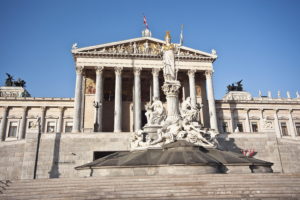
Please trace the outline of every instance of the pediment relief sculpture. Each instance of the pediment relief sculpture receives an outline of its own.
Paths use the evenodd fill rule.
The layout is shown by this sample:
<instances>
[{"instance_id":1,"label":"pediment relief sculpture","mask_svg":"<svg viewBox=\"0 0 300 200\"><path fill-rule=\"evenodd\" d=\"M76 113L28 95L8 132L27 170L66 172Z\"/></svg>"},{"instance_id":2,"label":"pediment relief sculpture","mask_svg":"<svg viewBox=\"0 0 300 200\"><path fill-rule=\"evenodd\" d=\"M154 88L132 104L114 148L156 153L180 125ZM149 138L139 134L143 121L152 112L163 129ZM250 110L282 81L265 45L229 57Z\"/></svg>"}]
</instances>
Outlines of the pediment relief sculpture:
<instances>
[{"instance_id":1,"label":"pediment relief sculpture","mask_svg":"<svg viewBox=\"0 0 300 200\"><path fill-rule=\"evenodd\" d=\"M112 55L136 55L153 56L157 56L162 57L163 53L166 49L166 45L164 41L153 38L137 38L134 39L106 44L83 48L72 48L72 53L77 54L77 53L82 54L87 54L91 55L95 54L99 55L103 54L103 55L107 54ZM216 59L217 55L213 53L207 53L192 49L184 46L180 46L176 44L172 44L174 48L174 52L176 57L199 58L205 58Z\"/></svg>"}]
</instances>

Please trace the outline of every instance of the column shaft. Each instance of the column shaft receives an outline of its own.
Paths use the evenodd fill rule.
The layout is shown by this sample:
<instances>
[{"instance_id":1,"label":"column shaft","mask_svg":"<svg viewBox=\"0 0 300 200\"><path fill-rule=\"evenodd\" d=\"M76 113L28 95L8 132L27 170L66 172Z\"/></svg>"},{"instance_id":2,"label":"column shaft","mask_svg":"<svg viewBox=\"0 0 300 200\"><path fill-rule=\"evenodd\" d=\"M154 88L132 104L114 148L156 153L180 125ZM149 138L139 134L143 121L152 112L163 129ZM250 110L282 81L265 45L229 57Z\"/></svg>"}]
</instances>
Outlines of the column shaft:
<instances>
[{"instance_id":1,"label":"column shaft","mask_svg":"<svg viewBox=\"0 0 300 200\"><path fill-rule=\"evenodd\" d=\"M296 136L295 130L294 126L295 128L293 120L292 115L293 110L289 110L289 122L291 129L290 127L291 135L294 139Z\"/></svg>"},{"instance_id":2,"label":"column shaft","mask_svg":"<svg viewBox=\"0 0 300 200\"><path fill-rule=\"evenodd\" d=\"M156 97L159 101L160 98L160 94L159 81L159 73L160 69L156 68L154 68L152 69L153 81L153 96L154 100Z\"/></svg>"},{"instance_id":3,"label":"column shaft","mask_svg":"<svg viewBox=\"0 0 300 200\"><path fill-rule=\"evenodd\" d=\"M278 110L273 110L275 111L274 116L274 126L277 138L281 138L280 123L279 125L278 115L277 114Z\"/></svg>"},{"instance_id":4,"label":"column shaft","mask_svg":"<svg viewBox=\"0 0 300 200\"><path fill-rule=\"evenodd\" d=\"M137 131L141 129L141 83L140 78L141 68L136 68L132 69L134 70L134 131Z\"/></svg>"},{"instance_id":5,"label":"column shaft","mask_svg":"<svg viewBox=\"0 0 300 200\"><path fill-rule=\"evenodd\" d=\"M57 133L62 133L63 131L63 119L64 111L64 107L59 107L59 112L60 110L59 115L59 116L57 128Z\"/></svg>"},{"instance_id":6,"label":"column shaft","mask_svg":"<svg viewBox=\"0 0 300 200\"><path fill-rule=\"evenodd\" d=\"M7 107L3 107L4 110L3 111L1 123L0 132L0 141L4 141L5 140L7 123L7 117L9 108Z\"/></svg>"},{"instance_id":7,"label":"column shaft","mask_svg":"<svg viewBox=\"0 0 300 200\"><path fill-rule=\"evenodd\" d=\"M212 76L212 71L207 71L205 72L206 78L207 96L208 100L209 112L210 120L210 124L211 128L218 132L217 120L215 104L214 95L213 87Z\"/></svg>"},{"instance_id":8,"label":"column shaft","mask_svg":"<svg viewBox=\"0 0 300 200\"><path fill-rule=\"evenodd\" d=\"M76 84L75 91L74 108L73 126L73 132L80 132L81 125L81 121L82 95L82 81L83 77L82 72L83 72L83 68L81 65L80 67L76 67Z\"/></svg>"},{"instance_id":9,"label":"column shaft","mask_svg":"<svg viewBox=\"0 0 300 200\"><path fill-rule=\"evenodd\" d=\"M96 88L95 101L96 105L98 102L98 108L96 108L95 119L95 132L101 132L102 130L103 124L102 126L103 110L103 67L97 67L96 70Z\"/></svg>"},{"instance_id":10,"label":"column shaft","mask_svg":"<svg viewBox=\"0 0 300 200\"><path fill-rule=\"evenodd\" d=\"M264 120L263 111L265 110L261 109L260 112L260 130L258 131L263 132L264 128Z\"/></svg>"},{"instance_id":11,"label":"column shaft","mask_svg":"<svg viewBox=\"0 0 300 200\"><path fill-rule=\"evenodd\" d=\"M196 70L190 70L188 71L189 83L189 87L191 102L193 106L196 106L196 100L197 102L196 95L195 79L195 74Z\"/></svg>"},{"instance_id":12,"label":"column shaft","mask_svg":"<svg viewBox=\"0 0 300 200\"><path fill-rule=\"evenodd\" d=\"M249 117L249 109L245 109L246 113L246 125L245 129L246 127L246 132L251 132L251 129Z\"/></svg>"},{"instance_id":13,"label":"column shaft","mask_svg":"<svg viewBox=\"0 0 300 200\"><path fill-rule=\"evenodd\" d=\"M22 117L19 131L18 139L21 140L19 139L24 139L25 137L26 127L26 123L27 119L26 121L27 111L27 107L23 107Z\"/></svg>"},{"instance_id":14,"label":"column shaft","mask_svg":"<svg viewBox=\"0 0 300 200\"><path fill-rule=\"evenodd\" d=\"M122 126L122 78L121 76L122 72L122 68L118 67L116 67L115 70L115 101L114 118L114 132L121 132Z\"/></svg>"},{"instance_id":15,"label":"column shaft","mask_svg":"<svg viewBox=\"0 0 300 200\"><path fill-rule=\"evenodd\" d=\"M40 129L41 133L44 133L45 131L45 120L46 122L45 117L47 107L41 107L41 120L40 124L41 122Z\"/></svg>"},{"instance_id":16,"label":"column shaft","mask_svg":"<svg viewBox=\"0 0 300 200\"><path fill-rule=\"evenodd\" d=\"M235 131L235 124L234 111L233 109L230 109L231 124L231 128L233 134Z\"/></svg>"}]
</instances>

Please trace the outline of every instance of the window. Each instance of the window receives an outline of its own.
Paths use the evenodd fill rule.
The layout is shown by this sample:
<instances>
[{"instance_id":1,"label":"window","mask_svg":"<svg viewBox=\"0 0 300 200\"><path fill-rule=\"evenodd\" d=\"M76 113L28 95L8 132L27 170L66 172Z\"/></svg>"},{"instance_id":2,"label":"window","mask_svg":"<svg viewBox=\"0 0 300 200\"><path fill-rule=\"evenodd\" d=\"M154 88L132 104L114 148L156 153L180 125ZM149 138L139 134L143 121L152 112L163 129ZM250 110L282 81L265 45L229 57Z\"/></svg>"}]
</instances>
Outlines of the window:
<instances>
[{"instance_id":1,"label":"window","mask_svg":"<svg viewBox=\"0 0 300 200\"><path fill-rule=\"evenodd\" d=\"M283 136L288 136L289 134L288 135L288 131L287 127L286 122L281 122L281 131Z\"/></svg>"},{"instance_id":2,"label":"window","mask_svg":"<svg viewBox=\"0 0 300 200\"><path fill-rule=\"evenodd\" d=\"M299 136L300 136L300 122L296 122L295 124L296 128L296 135Z\"/></svg>"},{"instance_id":3,"label":"window","mask_svg":"<svg viewBox=\"0 0 300 200\"><path fill-rule=\"evenodd\" d=\"M18 123L16 122L10 122L9 130L8 137L16 137L17 135L17 129Z\"/></svg>"},{"instance_id":4,"label":"window","mask_svg":"<svg viewBox=\"0 0 300 200\"><path fill-rule=\"evenodd\" d=\"M223 129L224 134L225 133L229 132L228 129L228 123L227 122L223 122L223 127L222 125Z\"/></svg>"},{"instance_id":5,"label":"window","mask_svg":"<svg viewBox=\"0 0 300 200\"><path fill-rule=\"evenodd\" d=\"M243 124L241 123L237 123L237 127L239 131L239 132L243 132Z\"/></svg>"},{"instance_id":6,"label":"window","mask_svg":"<svg viewBox=\"0 0 300 200\"><path fill-rule=\"evenodd\" d=\"M47 124L47 132L50 133L54 133L55 131L55 122L53 121L49 121Z\"/></svg>"},{"instance_id":7,"label":"window","mask_svg":"<svg viewBox=\"0 0 300 200\"><path fill-rule=\"evenodd\" d=\"M258 127L257 122L253 122L251 123L252 131L253 132L258 132Z\"/></svg>"},{"instance_id":8,"label":"window","mask_svg":"<svg viewBox=\"0 0 300 200\"><path fill-rule=\"evenodd\" d=\"M67 133L72 132L73 122L66 122L65 127L65 132Z\"/></svg>"}]
</instances>

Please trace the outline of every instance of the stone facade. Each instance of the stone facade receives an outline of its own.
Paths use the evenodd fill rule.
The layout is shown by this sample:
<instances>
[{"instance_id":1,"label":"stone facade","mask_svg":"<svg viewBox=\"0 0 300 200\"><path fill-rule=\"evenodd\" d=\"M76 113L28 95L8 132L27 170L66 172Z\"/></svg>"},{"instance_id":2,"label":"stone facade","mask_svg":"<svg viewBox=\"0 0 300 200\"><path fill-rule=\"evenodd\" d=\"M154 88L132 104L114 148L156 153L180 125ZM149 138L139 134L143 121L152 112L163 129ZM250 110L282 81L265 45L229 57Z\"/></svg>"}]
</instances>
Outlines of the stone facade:
<instances>
[{"instance_id":1,"label":"stone facade","mask_svg":"<svg viewBox=\"0 0 300 200\"><path fill-rule=\"evenodd\" d=\"M0 179L32 179L36 170L36 178L52 178L82 176L74 167L91 161L110 152L121 151L128 151L131 132L140 130L146 123L146 105L152 102L153 97L160 99L166 108L166 97L161 88L163 84L162 63L160 49L165 42L148 36L129 40L82 48L73 47L72 52L75 59L76 81L74 98L41 98L12 96L0 97L0 134L1 138L0 147ZM239 152L246 149L254 149L257 153L254 157L275 163L273 168L275 172L300 172L299 148L300 138L300 98L283 97L273 98L271 96L254 98L248 92L230 92L221 100L215 100L213 89L213 63L217 57L215 51L208 53L181 46L175 58L175 64L178 70L177 77L181 84L178 94L179 104L189 96L193 105L198 104L202 105L199 121L204 127L213 129L219 132L218 140L224 149ZM38 117L40 117L41 129L40 142L38 132L32 128ZM2 94L8 88L2 87Z\"/></svg>"}]
</instances>

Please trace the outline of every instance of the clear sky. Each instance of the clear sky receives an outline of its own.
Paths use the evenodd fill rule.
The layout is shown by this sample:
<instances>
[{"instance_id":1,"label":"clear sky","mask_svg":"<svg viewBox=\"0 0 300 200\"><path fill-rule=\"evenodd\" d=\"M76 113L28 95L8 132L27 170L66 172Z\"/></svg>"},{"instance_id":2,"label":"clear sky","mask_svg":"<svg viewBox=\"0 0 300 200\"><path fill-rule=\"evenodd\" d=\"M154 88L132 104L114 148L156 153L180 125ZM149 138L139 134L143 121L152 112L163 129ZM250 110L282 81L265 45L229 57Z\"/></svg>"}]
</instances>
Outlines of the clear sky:
<instances>
[{"instance_id":1,"label":"clear sky","mask_svg":"<svg viewBox=\"0 0 300 200\"><path fill-rule=\"evenodd\" d=\"M243 0L212 0L208 1L176 0L169 1L147 0L106 1L94 0L35 0L0 0L0 81L3 86L6 77L5 72L12 74L16 78L20 77L27 82L27 87L32 96L41 97L74 97L75 77L74 62L70 50L73 43L77 42L79 47L82 47L133 38L140 37L143 29L143 12L146 16L153 36L162 40L166 30L170 30L173 37L173 42L179 42L180 24L184 24L184 45L193 48L208 52L213 48L217 50L218 58L214 65L215 70L214 77L215 95L218 100L224 96L228 84L243 79L244 89L256 97L260 89L265 96L268 90L272 91L273 96L277 96L277 90L280 90L283 97L288 89L294 98L296 90L300 90L299 78L300 68L300 1L296 0Z\"/></svg>"}]
</instances>

